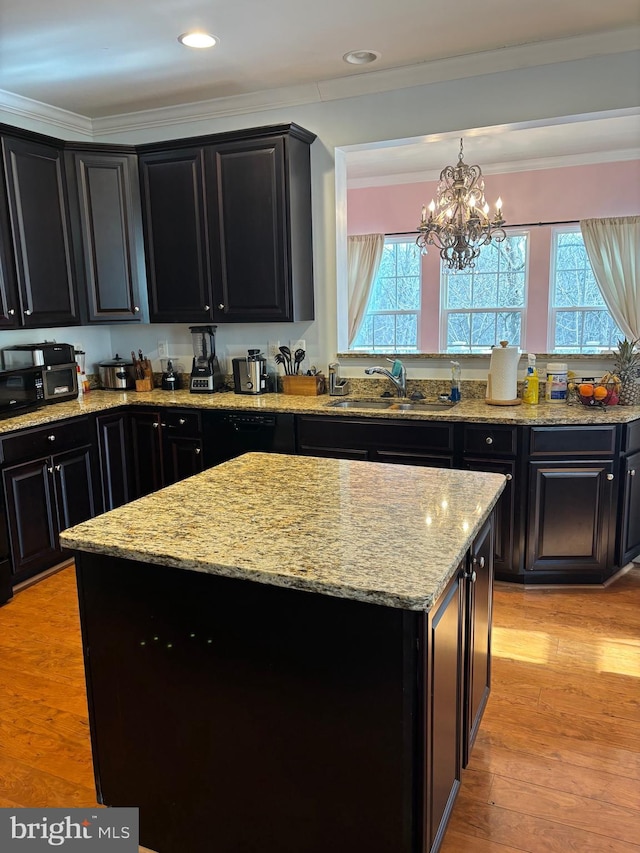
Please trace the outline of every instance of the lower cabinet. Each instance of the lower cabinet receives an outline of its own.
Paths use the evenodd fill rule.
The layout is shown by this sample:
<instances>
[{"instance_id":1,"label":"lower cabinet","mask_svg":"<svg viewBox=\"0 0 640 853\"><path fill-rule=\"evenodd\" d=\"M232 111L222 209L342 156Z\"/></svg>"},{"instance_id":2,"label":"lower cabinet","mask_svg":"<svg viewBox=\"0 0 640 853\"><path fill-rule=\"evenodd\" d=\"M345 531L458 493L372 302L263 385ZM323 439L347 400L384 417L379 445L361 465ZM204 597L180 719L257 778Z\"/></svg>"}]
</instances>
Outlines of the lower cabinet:
<instances>
[{"instance_id":1,"label":"lower cabinet","mask_svg":"<svg viewBox=\"0 0 640 853\"><path fill-rule=\"evenodd\" d=\"M13 584L18 583L60 562L64 553L59 544L60 531L93 517L97 509L92 461L92 447L86 446L72 451L5 468L3 477L9 532L13 562Z\"/></svg>"},{"instance_id":2,"label":"lower cabinet","mask_svg":"<svg viewBox=\"0 0 640 853\"><path fill-rule=\"evenodd\" d=\"M134 497L131 466L131 455L130 418L127 411L123 410L97 416L96 423L104 510L108 511L131 501Z\"/></svg>"},{"instance_id":3,"label":"lower cabinet","mask_svg":"<svg viewBox=\"0 0 640 853\"><path fill-rule=\"evenodd\" d=\"M640 419L625 425L622 446L622 456L620 476L621 480L621 487L618 535L616 537L616 561L619 566L624 566L640 553Z\"/></svg>"}]
</instances>

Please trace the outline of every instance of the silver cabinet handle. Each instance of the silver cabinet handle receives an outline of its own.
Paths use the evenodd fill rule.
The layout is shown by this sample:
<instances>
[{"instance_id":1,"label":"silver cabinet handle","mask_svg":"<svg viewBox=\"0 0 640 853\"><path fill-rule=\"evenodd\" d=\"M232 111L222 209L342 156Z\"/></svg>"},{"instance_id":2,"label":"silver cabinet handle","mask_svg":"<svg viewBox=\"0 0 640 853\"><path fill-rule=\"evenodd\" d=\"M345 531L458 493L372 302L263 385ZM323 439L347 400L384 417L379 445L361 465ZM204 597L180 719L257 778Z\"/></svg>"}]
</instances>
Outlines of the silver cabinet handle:
<instances>
[{"instance_id":1,"label":"silver cabinet handle","mask_svg":"<svg viewBox=\"0 0 640 853\"><path fill-rule=\"evenodd\" d=\"M629 472L629 476L634 477L636 473L635 469L631 469Z\"/></svg>"},{"instance_id":2,"label":"silver cabinet handle","mask_svg":"<svg viewBox=\"0 0 640 853\"><path fill-rule=\"evenodd\" d=\"M140 310L139 306L134 306L133 309L134 313L138 313Z\"/></svg>"},{"instance_id":3,"label":"silver cabinet handle","mask_svg":"<svg viewBox=\"0 0 640 853\"><path fill-rule=\"evenodd\" d=\"M198 455L201 453L201 448L197 447L196 449L195 447L195 454Z\"/></svg>"},{"instance_id":4,"label":"silver cabinet handle","mask_svg":"<svg viewBox=\"0 0 640 853\"><path fill-rule=\"evenodd\" d=\"M606 479L610 481L614 480L614 475L611 473L610 473L606 475Z\"/></svg>"},{"instance_id":5,"label":"silver cabinet handle","mask_svg":"<svg viewBox=\"0 0 640 853\"><path fill-rule=\"evenodd\" d=\"M32 314L32 310L30 309L25 309L23 313L27 316L29 316Z\"/></svg>"},{"instance_id":6,"label":"silver cabinet handle","mask_svg":"<svg viewBox=\"0 0 640 853\"><path fill-rule=\"evenodd\" d=\"M48 441L53 442L57 439L56 438L55 434L51 434L47 436Z\"/></svg>"},{"instance_id":7,"label":"silver cabinet handle","mask_svg":"<svg viewBox=\"0 0 640 853\"><path fill-rule=\"evenodd\" d=\"M507 481L511 481L513 478L514 477L510 474L506 474L505 477L505 478Z\"/></svg>"},{"instance_id":8,"label":"silver cabinet handle","mask_svg":"<svg viewBox=\"0 0 640 853\"><path fill-rule=\"evenodd\" d=\"M492 445L493 443L493 438L489 436L485 440L487 445Z\"/></svg>"},{"instance_id":9,"label":"silver cabinet handle","mask_svg":"<svg viewBox=\"0 0 640 853\"><path fill-rule=\"evenodd\" d=\"M15 309L12 308L8 310L7 314L10 316L14 316L16 312Z\"/></svg>"},{"instance_id":10,"label":"silver cabinet handle","mask_svg":"<svg viewBox=\"0 0 640 853\"><path fill-rule=\"evenodd\" d=\"M180 425L184 425L186 423L186 419L184 418L179 418L178 422Z\"/></svg>"},{"instance_id":11,"label":"silver cabinet handle","mask_svg":"<svg viewBox=\"0 0 640 853\"><path fill-rule=\"evenodd\" d=\"M225 306L223 303L219 303L218 306L218 308L222 310L223 308L224 310Z\"/></svg>"}]
</instances>

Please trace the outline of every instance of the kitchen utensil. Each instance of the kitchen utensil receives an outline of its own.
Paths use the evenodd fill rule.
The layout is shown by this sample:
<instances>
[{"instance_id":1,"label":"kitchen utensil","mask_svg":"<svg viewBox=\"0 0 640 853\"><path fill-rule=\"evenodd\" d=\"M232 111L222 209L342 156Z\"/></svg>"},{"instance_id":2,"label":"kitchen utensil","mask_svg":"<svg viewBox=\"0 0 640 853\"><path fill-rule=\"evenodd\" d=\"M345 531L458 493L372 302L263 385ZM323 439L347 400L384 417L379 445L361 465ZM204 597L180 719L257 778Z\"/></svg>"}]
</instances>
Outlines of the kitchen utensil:
<instances>
[{"instance_id":1,"label":"kitchen utensil","mask_svg":"<svg viewBox=\"0 0 640 853\"><path fill-rule=\"evenodd\" d=\"M294 355L295 373L298 375L301 362L305 359L306 353L304 349L299 348L295 351Z\"/></svg>"},{"instance_id":2,"label":"kitchen utensil","mask_svg":"<svg viewBox=\"0 0 640 853\"><path fill-rule=\"evenodd\" d=\"M215 351L215 334L216 326L190 326L194 356L193 359L190 384L190 391L196 393L212 393L224 387L224 380Z\"/></svg>"},{"instance_id":3,"label":"kitchen utensil","mask_svg":"<svg viewBox=\"0 0 640 853\"><path fill-rule=\"evenodd\" d=\"M292 358L290 348L282 344L279 349L285 360L285 373L288 375L292 375L293 371L292 364Z\"/></svg>"}]
</instances>

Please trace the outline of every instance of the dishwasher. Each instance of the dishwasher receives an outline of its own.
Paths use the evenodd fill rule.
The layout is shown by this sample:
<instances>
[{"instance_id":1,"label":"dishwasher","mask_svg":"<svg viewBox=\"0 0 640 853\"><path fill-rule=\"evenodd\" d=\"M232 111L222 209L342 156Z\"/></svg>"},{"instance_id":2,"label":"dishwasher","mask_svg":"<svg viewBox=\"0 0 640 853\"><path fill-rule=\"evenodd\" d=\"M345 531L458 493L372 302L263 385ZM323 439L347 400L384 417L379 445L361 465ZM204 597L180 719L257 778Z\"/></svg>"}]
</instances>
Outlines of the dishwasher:
<instances>
[{"instance_id":1,"label":"dishwasher","mask_svg":"<svg viewBox=\"0 0 640 853\"><path fill-rule=\"evenodd\" d=\"M230 411L203 412L203 447L205 467L210 467L250 451L286 453L295 453L294 415L289 413Z\"/></svg>"}]
</instances>

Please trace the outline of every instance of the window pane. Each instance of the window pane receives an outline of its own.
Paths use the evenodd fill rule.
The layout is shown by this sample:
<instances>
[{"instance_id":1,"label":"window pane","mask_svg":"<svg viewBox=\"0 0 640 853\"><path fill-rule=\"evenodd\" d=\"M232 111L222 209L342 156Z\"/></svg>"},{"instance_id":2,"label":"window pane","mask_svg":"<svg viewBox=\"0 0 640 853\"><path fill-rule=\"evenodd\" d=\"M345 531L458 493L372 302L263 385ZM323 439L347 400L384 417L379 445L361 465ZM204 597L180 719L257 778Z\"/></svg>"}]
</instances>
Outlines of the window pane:
<instances>
[{"instance_id":1,"label":"window pane","mask_svg":"<svg viewBox=\"0 0 640 853\"><path fill-rule=\"evenodd\" d=\"M352 346L355 348L373 348L373 322L372 315L365 315L365 316Z\"/></svg>"},{"instance_id":2,"label":"window pane","mask_svg":"<svg viewBox=\"0 0 640 853\"><path fill-rule=\"evenodd\" d=\"M497 305L498 282L498 273L473 275L473 300L472 307L491 307Z\"/></svg>"},{"instance_id":3,"label":"window pane","mask_svg":"<svg viewBox=\"0 0 640 853\"><path fill-rule=\"evenodd\" d=\"M485 348L489 348L497 343L498 339L496 335L496 314L493 312L485 312L473 314L471 320L471 342L473 347Z\"/></svg>"},{"instance_id":4,"label":"window pane","mask_svg":"<svg viewBox=\"0 0 640 853\"><path fill-rule=\"evenodd\" d=\"M447 319L447 351L456 352L469 351L471 347L471 315L468 313L449 313Z\"/></svg>"},{"instance_id":5,"label":"window pane","mask_svg":"<svg viewBox=\"0 0 640 853\"><path fill-rule=\"evenodd\" d=\"M446 308L470 307L471 303L472 281L472 276L468 274L459 273L448 277L446 293L447 293Z\"/></svg>"},{"instance_id":6,"label":"window pane","mask_svg":"<svg viewBox=\"0 0 640 853\"><path fill-rule=\"evenodd\" d=\"M383 250L380 267L379 266L378 277L386 277L395 276L396 270L396 263L395 248L394 244L385 244Z\"/></svg>"},{"instance_id":7,"label":"window pane","mask_svg":"<svg viewBox=\"0 0 640 853\"><path fill-rule=\"evenodd\" d=\"M575 351L579 348L579 344L581 337L581 312L571 311L557 311L556 316L555 341L556 349L564 349L568 348Z\"/></svg>"},{"instance_id":8,"label":"window pane","mask_svg":"<svg viewBox=\"0 0 640 853\"><path fill-rule=\"evenodd\" d=\"M417 277L408 277L398 278L397 283L397 306L398 310L420 309L420 279Z\"/></svg>"},{"instance_id":9,"label":"window pane","mask_svg":"<svg viewBox=\"0 0 640 853\"><path fill-rule=\"evenodd\" d=\"M498 284L498 293L497 304L502 307L524 306L526 280L524 271L520 272L513 271L499 277Z\"/></svg>"},{"instance_id":10,"label":"window pane","mask_svg":"<svg viewBox=\"0 0 640 853\"><path fill-rule=\"evenodd\" d=\"M520 312L515 311L513 312L501 312L496 315L496 343L501 340L507 340L510 346L517 346L521 344L521 322L522 318Z\"/></svg>"},{"instance_id":11,"label":"window pane","mask_svg":"<svg viewBox=\"0 0 640 853\"><path fill-rule=\"evenodd\" d=\"M383 347L390 348L394 346L395 342L395 319L393 315L381 314L373 316L373 342L375 347Z\"/></svg>"},{"instance_id":12,"label":"window pane","mask_svg":"<svg viewBox=\"0 0 640 853\"><path fill-rule=\"evenodd\" d=\"M556 277L556 285L555 304L559 307L569 307L583 304L583 291L582 282L575 270L565 271L558 271Z\"/></svg>"},{"instance_id":13,"label":"window pane","mask_svg":"<svg viewBox=\"0 0 640 853\"><path fill-rule=\"evenodd\" d=\"M415 350L417 346L417 314L398 314L396 317L396 348L399 349Z\"/></svg>"},{"instance_id":14,"label":"window pane","mask_svg":"<svg viewBox=\"0 0 640 853\"><path fill-rule=\"evenodd\" d=\"M369 311L382 311L395 310L397 306L396 281L395 278L390 279L378 277L372 292Z\"/></svg>"}]
</instances>

